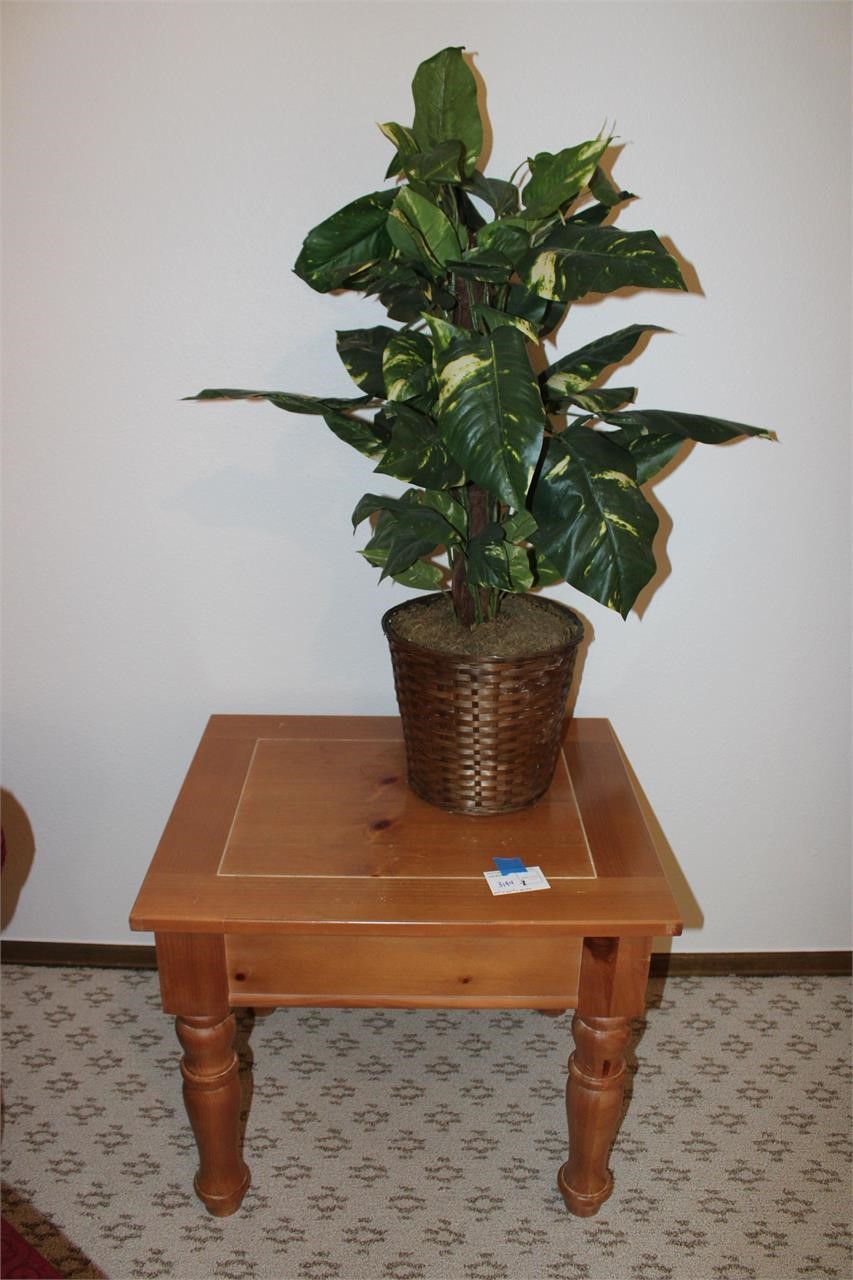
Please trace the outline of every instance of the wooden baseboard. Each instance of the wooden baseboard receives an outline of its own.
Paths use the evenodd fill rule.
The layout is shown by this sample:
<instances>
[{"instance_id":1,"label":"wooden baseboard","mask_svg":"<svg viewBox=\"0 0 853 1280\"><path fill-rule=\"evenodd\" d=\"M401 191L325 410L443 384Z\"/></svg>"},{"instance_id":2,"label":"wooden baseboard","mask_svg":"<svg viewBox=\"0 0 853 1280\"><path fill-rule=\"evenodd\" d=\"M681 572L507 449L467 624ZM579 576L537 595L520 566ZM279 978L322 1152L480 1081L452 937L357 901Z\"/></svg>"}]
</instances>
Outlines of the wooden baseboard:
<instances>
[{"instance_id":1,"label":"wooden baseboard","mask_svg":"<svg viewBox=\"0 0 853 1280\"><path fill-rule=\"evenodd\" d=\"M811 975L845 976L853 972L853 952L831 951L742 952L720 953L656 953L652 958L650 974L654 977L748 975L756 976ZM0 958L4 964L49 965L59 966L152 969L156 968L155 949L150 945L131 945L5 940L0 945Z\"/></svg>"}]
</instances>

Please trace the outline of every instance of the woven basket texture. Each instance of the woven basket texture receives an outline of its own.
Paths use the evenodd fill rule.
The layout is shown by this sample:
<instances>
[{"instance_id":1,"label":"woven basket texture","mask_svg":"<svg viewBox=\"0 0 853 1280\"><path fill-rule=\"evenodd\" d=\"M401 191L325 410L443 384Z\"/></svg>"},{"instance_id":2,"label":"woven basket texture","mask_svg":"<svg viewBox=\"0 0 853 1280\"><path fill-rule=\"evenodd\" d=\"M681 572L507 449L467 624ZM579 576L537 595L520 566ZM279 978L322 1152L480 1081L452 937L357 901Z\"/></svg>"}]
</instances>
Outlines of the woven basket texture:
<instances>
[{"instance_id":1,"label":"woven basket texture","mask_svg":"<svg viewBox=\"0 0 853 1280\"><path fill-rule=\"evenodd\" d=\"M480 815L508 812L529 806L544 794L552 779L558 755L568 693L583 627L576 615L557 602L530 600L536 606L558 611L572 624L572 637L563 645L539 655L516 658L478 658L440 653L398 637L393 630L394 616L413 601L388 610L382 621L389 644L406 748L409 786L418 796L444 810Z\"/></svg>"}]
</instances>

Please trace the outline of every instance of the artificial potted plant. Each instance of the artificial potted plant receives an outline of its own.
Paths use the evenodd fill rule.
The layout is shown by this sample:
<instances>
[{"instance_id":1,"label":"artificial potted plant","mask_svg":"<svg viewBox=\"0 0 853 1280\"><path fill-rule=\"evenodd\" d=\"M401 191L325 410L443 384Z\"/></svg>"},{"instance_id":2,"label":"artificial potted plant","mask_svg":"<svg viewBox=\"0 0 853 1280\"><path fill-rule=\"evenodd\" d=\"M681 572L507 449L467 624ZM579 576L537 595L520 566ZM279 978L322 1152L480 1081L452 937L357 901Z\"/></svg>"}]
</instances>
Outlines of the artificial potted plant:
<instances>
[{"instance_id":1,"label":"artificial potted plant","mask_svg":"<svg viewBox=\"0 0 853 1280\"><path fill-rule=\"evenodd\" d=\"M508 180L488 177L477 167L484 140L476 83L460 48L446 48L419 66L413 80L413 125L380 124L395 150L383 188L352 201L308 233L294 267L297 274L318 292L353 290L377 296L396 325L337 332L337 352L361 394L346 399L277 392L209 388L191 399L261 398L288 412L320 415L335 434L372 461L376 472L410 485L399 497L367 493L356 505L352 524L375 520L363 556L387 578L435 593L400 605L385 614L404 729L410 785L424 798L446 808L480 815L519 808L538 799L551 781L581 623L571 611L535 596L536 589L562 580L625 617L656 570L653 547L658 520L642 489L690 440L717 444L745 434L772 437L772 432L703 415L633 407L634 387L600 385L603 375L658 326L631 324L548 363L541 344L560 326L573 301L626 287L686 289L678 263L651 230L622 232L609 224L618 206L634 197L616 187L600 165L611 139L605 134L554 154L538 152Z\"/></svg>"}]
</instances>

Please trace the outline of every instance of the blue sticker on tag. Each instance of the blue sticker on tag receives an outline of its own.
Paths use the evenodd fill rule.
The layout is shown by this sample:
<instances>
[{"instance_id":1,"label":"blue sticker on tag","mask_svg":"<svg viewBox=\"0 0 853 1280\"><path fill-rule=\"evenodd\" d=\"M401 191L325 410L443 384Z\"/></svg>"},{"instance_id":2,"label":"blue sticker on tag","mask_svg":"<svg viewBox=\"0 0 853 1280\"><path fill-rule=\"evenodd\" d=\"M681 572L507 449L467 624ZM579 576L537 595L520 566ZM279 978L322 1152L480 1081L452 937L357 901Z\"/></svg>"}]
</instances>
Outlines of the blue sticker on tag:
<instances>
[{"instance_id":1,"label":"blue sticker on tag","mask_svg":"<svg viewBox=\"0 0 853 1280\"><path fill-rule=\"evenodd\" d=\"M516 857L512 858L493 857L493 861L497 867L502 876L519 873L523 873L527 871L527 867L521 859Z\"/></svg>"}]
</instances>

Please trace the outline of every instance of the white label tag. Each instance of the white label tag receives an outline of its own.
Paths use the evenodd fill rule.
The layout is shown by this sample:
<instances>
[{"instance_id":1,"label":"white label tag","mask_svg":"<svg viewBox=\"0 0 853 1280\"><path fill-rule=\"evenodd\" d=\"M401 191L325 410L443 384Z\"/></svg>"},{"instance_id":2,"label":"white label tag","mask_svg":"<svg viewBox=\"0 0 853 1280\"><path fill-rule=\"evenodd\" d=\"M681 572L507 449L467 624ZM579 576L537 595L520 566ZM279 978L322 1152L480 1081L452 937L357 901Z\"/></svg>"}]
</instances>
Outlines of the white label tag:
<instances>
[{"instance_id":1,"label":"white label tag","mask_svg":"<svg viewBox=\"0 0 853 1280\"><path fill-rule=\"evenodd\" d=\"M483 873L493 895L498 895L547 889L551 887L538 866L528 868L523 872L515 872L504 876L498 871L487 871Z\"/></svg>"}]
</instances>

